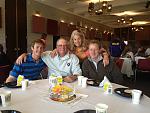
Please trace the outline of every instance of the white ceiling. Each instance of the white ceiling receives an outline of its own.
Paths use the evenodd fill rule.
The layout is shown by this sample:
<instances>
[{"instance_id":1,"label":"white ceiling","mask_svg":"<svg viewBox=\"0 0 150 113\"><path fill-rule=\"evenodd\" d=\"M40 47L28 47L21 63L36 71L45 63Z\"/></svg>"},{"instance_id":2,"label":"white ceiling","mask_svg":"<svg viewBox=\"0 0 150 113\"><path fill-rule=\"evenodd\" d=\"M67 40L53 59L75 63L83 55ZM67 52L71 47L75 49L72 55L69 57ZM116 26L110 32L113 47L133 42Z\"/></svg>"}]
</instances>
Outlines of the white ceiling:
<instances>
[{"instance_id":1,"label":"white ceiling","mask_svg":"<svg viewBox=\"0 0 150 113\"><path fill-rule=\"evenodd\" d=\"M112 12L108 15L96 15L98 16L93 15L89 15L88 12L88 3L92 1L90 0L34 0L50 6L63 10L67 12L81 16L90 20L96 21L97 22L114 28L119 27L128 26L124 24L121 25L117 23L117 19L122 18L122 17L115 16L114 13L120 13L126 11L132 11L139 12L142 14L131 16L126 16L126 18L133 17L134 21L149 21L150 23L150 5L149 8L145 8L147 0L109 0L109 4L112 4ZM71 2L67 4L66 2ZM124 15L123 17L125 17Z\"/></svg>"}]
</instances>

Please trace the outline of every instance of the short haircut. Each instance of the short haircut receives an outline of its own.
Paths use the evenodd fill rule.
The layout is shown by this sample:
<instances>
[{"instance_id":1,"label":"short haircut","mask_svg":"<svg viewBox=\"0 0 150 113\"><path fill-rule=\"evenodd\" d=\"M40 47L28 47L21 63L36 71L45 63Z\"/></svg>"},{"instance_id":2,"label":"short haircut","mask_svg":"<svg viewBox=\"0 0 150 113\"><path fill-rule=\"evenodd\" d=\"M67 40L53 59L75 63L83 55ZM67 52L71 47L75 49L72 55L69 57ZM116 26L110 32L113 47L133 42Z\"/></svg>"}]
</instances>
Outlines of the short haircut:
<instances>
[{"instance_id":1,"label":"short haircut","mask_svg":"<svg viewBox=\"0 0 150 113\"><path fill-rule=\"evenodd\" d=\"M97 40L91 40L89 43L89 45L94 44L98 45L99 49L100 47L100 42Z\"/></svg>"},{"instance_id":2,"label":"short haircut","mask_svg":"<svg viewBox=\"0 0 150 113\"><path fill-rule=\"evenodd\" d=\"M43 49L45 46L44 42L40 39L37 39L35 40L31 43L31 47L35 47L33 46L37 43L43 45Z\"/></svg>"},{"instance_id":3,"label":"short haircut","mask_svg":"<svg viewBox=\"0 0 150 113\"><path fill-rule=\"evenodd\" d=\"M61 40L65 40L67 44L68 47L68 42L66 38L62 37L58 39L56 43L57 46L59 44L57 43Z\"/></svg>"}]
</instances>

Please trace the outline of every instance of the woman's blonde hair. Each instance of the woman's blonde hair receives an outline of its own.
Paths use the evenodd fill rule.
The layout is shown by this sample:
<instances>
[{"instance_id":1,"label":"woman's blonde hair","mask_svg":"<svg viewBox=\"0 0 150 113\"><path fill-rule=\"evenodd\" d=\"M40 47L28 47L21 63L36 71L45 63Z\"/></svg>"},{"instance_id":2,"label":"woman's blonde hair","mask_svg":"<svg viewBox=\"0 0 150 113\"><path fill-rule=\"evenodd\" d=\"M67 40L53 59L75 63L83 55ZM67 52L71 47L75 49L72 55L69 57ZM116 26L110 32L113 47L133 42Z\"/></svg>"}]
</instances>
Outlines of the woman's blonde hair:
<instances>
[{"instance_id":1,"label":"woman's blonde hair","mask_svg":"<svg viewBox=\"0 0 150 113\"><path fill-rule=\"evenodd\" d=\"M70 42L70 47L71 51L74 51L75 49L75 47L73 39L75 35L79 36L81 39L81 47L85 47L85 37L84 33L80 30L74 30L71 35Z\"/></svg>"}]
</instances>

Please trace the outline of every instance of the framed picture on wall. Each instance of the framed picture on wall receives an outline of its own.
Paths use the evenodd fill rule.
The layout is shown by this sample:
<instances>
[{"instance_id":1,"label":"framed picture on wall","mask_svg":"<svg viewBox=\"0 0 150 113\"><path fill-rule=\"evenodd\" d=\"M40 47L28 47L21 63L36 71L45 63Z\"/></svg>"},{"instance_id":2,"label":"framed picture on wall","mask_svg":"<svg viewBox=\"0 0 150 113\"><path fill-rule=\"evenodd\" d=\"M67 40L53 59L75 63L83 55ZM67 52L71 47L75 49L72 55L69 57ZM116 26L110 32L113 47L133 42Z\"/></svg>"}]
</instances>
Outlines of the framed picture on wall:
<instances>
[{"instance_id":1,"label":"framed picture on wall","mask_svg":"<svg viewBox=\"0 0 150 113\"><path fill-rule=\"evenodd\" d=\"M0 6L0 28L2 28L2 8Z\"/></svg>"}]
</instances>

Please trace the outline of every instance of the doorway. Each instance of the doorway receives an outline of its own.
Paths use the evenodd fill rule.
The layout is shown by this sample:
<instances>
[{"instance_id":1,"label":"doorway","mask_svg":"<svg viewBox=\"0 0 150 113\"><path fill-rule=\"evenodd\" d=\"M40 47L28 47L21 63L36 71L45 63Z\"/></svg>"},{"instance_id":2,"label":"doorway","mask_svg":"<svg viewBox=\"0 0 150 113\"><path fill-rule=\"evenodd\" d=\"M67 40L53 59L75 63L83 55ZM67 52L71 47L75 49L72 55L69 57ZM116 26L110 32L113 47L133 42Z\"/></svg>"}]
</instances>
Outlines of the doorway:
<instances>
[{"instance_id":1,"label":"doorway","mask_svg":"<svg viewBox=\"0 0 150 113\"><path fill-rule=\"evenodd\" d=\"M6 52L11 63L13 64L18 56L22 53L25 52L27 52L27 41L26 37L27 33L27 17L26 0L5 0L5 20L6 42Z\"/></svg>"}]
</instances>

